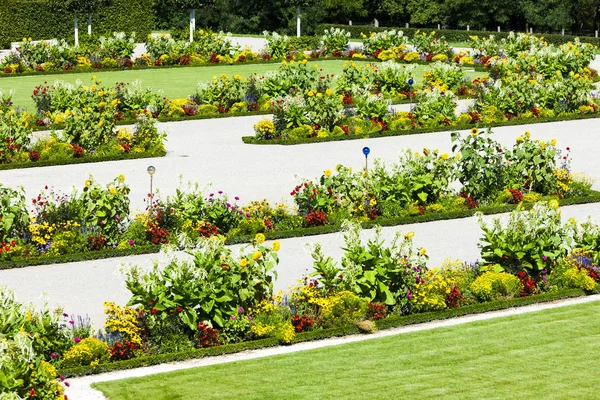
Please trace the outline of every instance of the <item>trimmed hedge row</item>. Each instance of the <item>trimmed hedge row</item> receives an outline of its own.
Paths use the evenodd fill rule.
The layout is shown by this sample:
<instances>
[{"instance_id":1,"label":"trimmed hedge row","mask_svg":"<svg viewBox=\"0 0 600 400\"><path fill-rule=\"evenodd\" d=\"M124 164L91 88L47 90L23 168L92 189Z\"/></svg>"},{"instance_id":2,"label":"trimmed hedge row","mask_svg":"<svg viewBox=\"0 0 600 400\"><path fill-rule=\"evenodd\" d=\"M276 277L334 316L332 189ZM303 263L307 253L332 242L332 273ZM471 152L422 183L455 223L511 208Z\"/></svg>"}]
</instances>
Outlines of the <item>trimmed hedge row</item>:
<instances>
[{"instance_id":1,"label":"trimmed hedge row","mask_svg":"<svg viewBox=\"0 0 600 400\"><path fill-rule=\"evenodd\" d=\"M0 270L4 270L32 266L54 264L76 262L87 261L110 258L146 254L157 253L161 250L161 245L148 245L144 246L138 246L127 249L111 249L100 251L69 254L51 257L43 257L19 259L8 261L0 261Z\"/></svg>"},{"instance_id":2,"label":"trimmed hedge row","mask_svg":"<svg viewBox=\"0 0 600 400\"><path fill-rule=\"evenodd\" d=\"M25 37L30 37L35 40L54 39L65 39L71 42L74 40L74 20L73 15L65 10L52 10L46 0L1 0L0 5L0 48L9 48L12 42L20 41ZM102 7L92 16L92 32L96 35L110 35L114 32L136 32L138 40L144 41L153 28L153 0L112 0L110 5ZM87 35L87 15L80 15L79 20L79 29L80 35Z\"/></svg>"},{"instance_id":3,"label":"trimmed hedge row","mask_svg":"<svg viewBox=\"0 0 600 400\"><path fill-rule=\"evenodd\" d=\"M62 370L58 372L68 378L136 368L166 363L235 353L277 346L279 344L276 338L269 338L259 340L182 352L141 357L123 361L101 364L96 367L86 366ZM559 291L520 298L516 298L472 305L435 312L422 313L404 316L391 317L375 322L378 329L387 329L471 315L540 303L584 296L589 294L579 289ZM362 333L356 325L349 325L344 327L320 330L297 334L293 343L299 343Z\"/></svg>"},{"instance_id":4,"label":"trimmed hedge row","mask_svg":"<svg viewBox=\"0 0 600 400\"><path fill-rule=\"evenodd\" d=\"M519 119L515 119L497 123L490 126L480 126L479 124L467 125L460 127L456 126L433 128L420 128L408 130L392 131L384 131L368 134L356 135L334 136L315 138L287 139L282 139L260 140L255 138L255 136L246 136L242 137L242 141L247 144L262 145L291 145L317 143L324 142L350 140L408 135L452 131L467 130L476 127L480 129L534 124L567 121L571 121L600 118L600 114L578 114L571 116L539 118L535 118L527 120Z\"/></svg>"},{"instance_id":5,"label":"trimmed hedge row","mask_svg":"<svg viewBox=\"0 0 600 400\"><path fill-rule=\"evenodd\" d=\"M45 257L0 261L0 270L27 267L29 266L82 261L158 252L161 246L145 246L123 250L112 250L66 255L55 257ZM512 211L519 205L503 205L497 206L484 207L468 210L453 211L442 213L436 213L399 218L383 218L361 223L361 228L368 229L377 226L396 226L419 223L465 218L473 216L477 212L481 212L486 215L498 214ZM275 232L266 232L265 237L270 240L313 236L333 233L341 231L341 224L337 224ZM590 196L574 198L560 199L559 204L563 206L593 203L600 202L600 192L594 191ZM227 244L240 244L249 243L255 236L239 236L227 239ZM523 208L531 208L534 204L523 204Z\"/></svg>"},{"instance_id":6,"label":"trimmed hedge row","mask_svg":"<svg viewBox=\"0 0 600 400\"><path fill-rule=\"evenodd\" d=\"M89 156L82 158L74 158L63 160L40 161L24 163L4 164L0 164L0 171L7 170L31 168L40 167L55 166L76 164L89 163L112 161L129 160L133 159L150 158L163 157L166 155L166 151L155 155L151 155L146 153L123 153L119 155L93 156Z\"/></svg>"},{"instance_id":7,"label":"trimmed hedge row","mask_svg":"<svg viewBox=\"0 0 600 400\"><path fill-rule=\"evenodd\" d=\"M376 27L368 25L352 25L352 26L340 24L322 24L317 26L316 31L316 35L322 35L325 29L336 28L344 29L351 33L351 38L361 38L361 33L368 35L372 32L381 32L392 29L401 30L409 37L413 37L417 31L428 33L434 31L445 37L448 42L469 42L471 36L487 37L492 35L499 39L505 38L509 35L509 31L497 32L493 31L465 30L440 30L429 28L413 28L391 27ZM558 45L574 41L578 36L582 42L587 42L596 45L600 45L600 38L584 36L580 36L553 34L538 34L534 33L535 36L543 37L549 44L554 44Z\"/></svg>"}]
</instances>

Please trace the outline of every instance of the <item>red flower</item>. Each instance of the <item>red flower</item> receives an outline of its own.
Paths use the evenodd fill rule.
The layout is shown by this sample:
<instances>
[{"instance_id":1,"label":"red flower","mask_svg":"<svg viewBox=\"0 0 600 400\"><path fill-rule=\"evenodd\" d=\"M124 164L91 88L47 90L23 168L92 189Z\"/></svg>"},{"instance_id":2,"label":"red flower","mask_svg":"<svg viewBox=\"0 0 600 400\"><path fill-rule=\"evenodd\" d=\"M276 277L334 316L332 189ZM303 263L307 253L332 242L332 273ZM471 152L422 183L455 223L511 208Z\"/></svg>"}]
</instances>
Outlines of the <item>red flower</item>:
<instances>
[{"instance_id":1,"label":"red flower","mask_svg":"<svg viewBox=\"0 0 600 400\"><path fill-rule=\"evenodd\" d=\"M180 313L183 311L183 308L179 306L177 306L177 312Z\"/></svg>"},{"instance_id":2,"label":"red flower","mask_svg":"<svg viewBox=\"0 0 600 400\"><path fill-rule=\"evenodd\" d=\"M159 311L155 308L152 308L151 313L153 314L155 314Z\"/></svg>"}]
</instances>

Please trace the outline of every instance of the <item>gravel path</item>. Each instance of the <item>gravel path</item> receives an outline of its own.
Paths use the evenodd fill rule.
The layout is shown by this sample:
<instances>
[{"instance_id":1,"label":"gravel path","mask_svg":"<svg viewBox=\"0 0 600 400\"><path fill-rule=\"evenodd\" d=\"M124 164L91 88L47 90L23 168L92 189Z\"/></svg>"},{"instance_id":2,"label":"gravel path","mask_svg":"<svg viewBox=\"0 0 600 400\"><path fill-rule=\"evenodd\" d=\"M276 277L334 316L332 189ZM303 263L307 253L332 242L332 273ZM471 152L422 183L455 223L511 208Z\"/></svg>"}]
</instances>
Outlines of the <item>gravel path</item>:
<instances>
[{"instance_id":1,"label":"gravel path","mask_svg":"<svg viewBox=\"0 0 600 400\"><path fill-rule=\"evenodd\" d=\"M400 149L407 147L420 151L423 147L438 148L443 152L451 152L450 134L445 132L394 137L290 146L263 146L242 144L240 136L251 134L253 124L262 117L254 116L160 124L168 133L168 157L149 160L137 160L27 169L0 172L0 182L8 186L23 185L31 199L45 184L68 192L73 183L80 188L91 172L101 182L107 182L123 172L131 188L132 208L141 207L149 184L146 168L150 163L156 166L155 184L163 195L175 193L178 175L184 173L186 178L204 185L212 180L215 190L223 190L232 196L239 195L243 204L252 199L266 198L272 202L290 198L289 192L296 182L295 175L312 178L339 163L357 168L364 167L363 146L371 146L372 156L395 162ZM67 312L79 315L87 314L100 326L103 320L103 301L114 301L124 305L128 299L128 294L118 270L123 262L149 266L158 255L141 255L128 257L0 271L0 282L13 287L20 301L63 306ZM448 257L471 261L479 257L477 243L481 232L474 218L384 228L384 235L391 238L396 231L415 231L415 244L426 248L430 258L429 266L438 265ZM499 141L506 146L514 143L516 137L528 129L534 139L557 139L559 147L570 146L573 158L572 169L600 178L600 158L596 156L595 136L599 133L596 119L494 129ZM285 289L302 277L312 265L305 243L316 241L322 242L325 253L340 259L343 240L339 233L320 236L282 240L276 289ZM600 214L600 203L565 208L564 215L580 220Z\"/></svg>"},{"instance_id":2,"label":"gravel path","mask_svg":"<svg viewBox=\"0 0 600 400\"><path fill-rule=\"evenodd\" d=\"M454 326L477 321L481 321L557 308L567 306L599 301L600 295L594 295L588 297L564 300L550 303L543 303L522 307L437 321L426 323L400 327L382 331L369 335L354 335L311 342L301 343L289 346L282 346L257 350L247 351L230 355L218 356L159 365L77 378L69 379L70 387L65 391L69 398L80 400L104 400L102 393L90 387L93 383L113 381L128 378L148 376L154 374L198 367L248 360L321 348L330 346L339 345L426 330Z\"/></svg>"}]
</instances>

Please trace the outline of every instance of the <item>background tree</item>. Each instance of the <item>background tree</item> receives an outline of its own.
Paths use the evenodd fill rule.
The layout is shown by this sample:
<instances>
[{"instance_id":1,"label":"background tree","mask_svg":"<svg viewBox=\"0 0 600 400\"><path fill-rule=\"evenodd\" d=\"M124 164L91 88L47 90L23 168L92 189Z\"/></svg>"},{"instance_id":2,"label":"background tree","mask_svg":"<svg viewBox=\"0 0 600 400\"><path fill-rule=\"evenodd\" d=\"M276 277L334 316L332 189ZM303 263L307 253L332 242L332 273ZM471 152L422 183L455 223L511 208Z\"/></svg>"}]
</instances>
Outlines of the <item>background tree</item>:
<instances>
[{"instance_id":1,"label":"background tree","mask_svg":"<svg viewBox=\"0 0 600 400\"><path fill-rule=\"evenodd\" d=\"M58 10L65 10L68 12L73 13L74 17L74 25L75 45L78 45L79 40L78 15L87 14L88 16L88 35L91 35L92 31L92 14L101 7L109 4L111 0L52 0L50 3L51 7Z\"/></svg>"}]
</instances>

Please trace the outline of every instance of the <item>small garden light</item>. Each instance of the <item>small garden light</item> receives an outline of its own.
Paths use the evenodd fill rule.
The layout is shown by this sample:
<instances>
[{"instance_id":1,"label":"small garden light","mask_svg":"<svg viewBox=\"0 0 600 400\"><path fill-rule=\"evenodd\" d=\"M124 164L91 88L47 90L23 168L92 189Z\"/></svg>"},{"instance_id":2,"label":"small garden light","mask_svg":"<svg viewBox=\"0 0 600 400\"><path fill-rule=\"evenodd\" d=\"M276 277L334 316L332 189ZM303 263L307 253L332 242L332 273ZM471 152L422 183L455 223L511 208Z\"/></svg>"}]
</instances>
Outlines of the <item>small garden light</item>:
<instances>
[{"instance_id":1,"label":"small garden light","mask_svg":"<svg viewBox=\"0 0 600 400\"><path fill-rule=\"evenodd\" d=\"M147 167L147 172L150 176L150 213L152 212L153 202L153 175L155 174L156 170L156 168L152 165Z\"/></svg>"}]
</instances>

